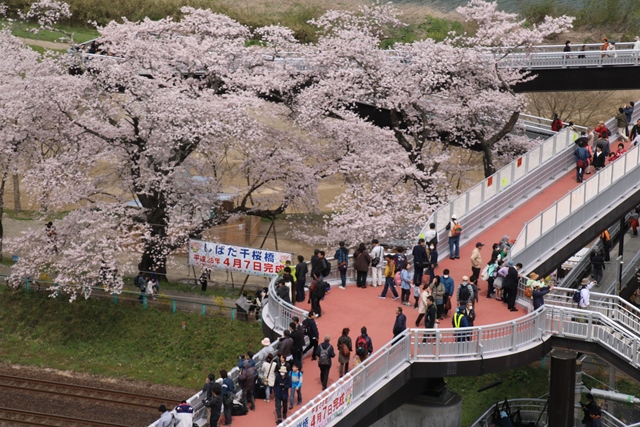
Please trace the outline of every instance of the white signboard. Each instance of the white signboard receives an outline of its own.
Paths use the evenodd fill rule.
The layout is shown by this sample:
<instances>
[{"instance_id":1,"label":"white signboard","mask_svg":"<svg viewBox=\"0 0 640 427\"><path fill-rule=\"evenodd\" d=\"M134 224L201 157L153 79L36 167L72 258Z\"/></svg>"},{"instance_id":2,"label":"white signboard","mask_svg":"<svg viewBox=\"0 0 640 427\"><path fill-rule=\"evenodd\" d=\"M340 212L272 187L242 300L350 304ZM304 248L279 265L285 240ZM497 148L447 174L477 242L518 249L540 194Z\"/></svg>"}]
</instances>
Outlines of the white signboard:
<instances>
[{"instance_id":1,"label":"white signboard","mask_svg":"<svg viewBox=\"0 0 640 427\"><path fill-rule=\"evenodd\" d=\"M190 240L189 247L189 264L198 266L225 270L233 272L262 276L274 277L284 268L286 261L291 261L293 266L293 257L292 253L277 252L265 249L249 248L197 240Z\"/></svg>"},{"instance_id":2,"label":"white signboard","mask_svg":"<svg viewBox=\"0 0 640 427\"><path fill-rule=\"evenodd\" d=\"M309 411L298 421L293 424L293 427L323 427L336 417L342 414L351 404L353 396L353 377L342 384Z\"/></svg>"}]
</instances>

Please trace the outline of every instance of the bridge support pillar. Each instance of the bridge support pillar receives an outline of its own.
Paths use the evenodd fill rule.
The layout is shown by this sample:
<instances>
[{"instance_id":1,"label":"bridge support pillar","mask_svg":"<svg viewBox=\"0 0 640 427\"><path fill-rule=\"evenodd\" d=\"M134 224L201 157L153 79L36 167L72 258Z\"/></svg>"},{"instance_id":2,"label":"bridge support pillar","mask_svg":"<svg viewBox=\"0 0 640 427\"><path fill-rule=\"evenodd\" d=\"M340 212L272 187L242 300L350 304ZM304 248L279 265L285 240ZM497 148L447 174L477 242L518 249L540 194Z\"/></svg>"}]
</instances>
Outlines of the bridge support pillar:
<instances>
[{"instance_id":1,"label":"bridge support pillar","mask_svg":"<svg viewBox=\"0 0 640 427\"><path fill-rule=\"evenodd\" d=\"M576 374L576 367L577 353L563 350L555 350L551 353L550 374L549 401L548 407L549 421L548 427L565 427L574 425Z\"/></svg>"},{"instance_id":2,"label":"bridge support pillar","mask_svg":"<svg viewBox=\"0 0 640 427\"><path fill-rule=\"evenodd\" d=\"M371 427L458 427L462 425L462 401L459 395L448 390L442 378L433 378L426 381L429 383L423 393L417 395L387 415L371 425Z\"/></svg>"}]
</instances>

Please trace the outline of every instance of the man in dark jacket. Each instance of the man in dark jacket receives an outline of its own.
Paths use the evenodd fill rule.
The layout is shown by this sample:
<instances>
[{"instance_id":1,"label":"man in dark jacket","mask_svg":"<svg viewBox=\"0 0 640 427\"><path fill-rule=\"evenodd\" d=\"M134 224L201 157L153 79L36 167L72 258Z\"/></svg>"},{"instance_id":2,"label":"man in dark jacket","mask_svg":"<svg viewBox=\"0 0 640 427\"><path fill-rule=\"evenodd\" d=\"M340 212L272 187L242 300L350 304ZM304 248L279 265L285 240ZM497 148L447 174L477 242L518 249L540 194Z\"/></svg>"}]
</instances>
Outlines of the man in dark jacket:
<instances>
[{"instance_id":1,"label":"man in dark jacket","mask_svg":"<svg viewBox=\"0 0 640 427\"><path fill-rule=\"evenodd\" d=\"M598 283L602 282L603 272L605 268L605 263L604 258L598 250L591 251L590 259L592 268L592 276L594 280Z\"/></svg>"},{"instance_id":2,"label":"man in dark jacket","mask_svg":"<svg viewBox=\"0 0 640 427\"><path fill-rule=\"evenodd\" d=\"M308 270L307 264L304 262L304 258L301 254L298 257L298 263L295 270L296 276L295 278L296 282L296 302L303 302L305 298L305 287L306 277Z\"/></svg>"},{"instance_id":3,"label":"man in dark jacket","mask_svg":"<svg viewBox=\"0 0 640 427\"><path fill-rule=\"evenodd\" d=\"M221 388L222 390L222 399L224 407L224 411L225 421L224 425L231 425L232 421L232 414L233 400L235 393L235 389L234 382L229 378L226 370L223 369L219 371L220 376L223 380Z\"/></svg>"},{"instance_id":4,"label":"man in dark jacket","mask_svg":"<svg viewBox=\"0 0 640 427\"><path fill-rule=\"evenodd\" d=\"M515 306L519 276L518 270L522 268L522 264L518 263L515 267L512 259L507 262L508 270L507 275L504 280L503 289L508 291L507 301L508 309L511 311L519 311Z\"/></svg>"},{"instance_id":5,"label":"man in dark jacket","mask_svg":"<svg viewBox=\"0 0 640 427\"><path fill-rule=\"evenodd\" d=\"M553 290L553 285L546 287L541 287L540 282L536 281L534 284L532 295L533 299L534 310L536 310L544 304L544 296L548 293Z\"/></svg>"},{"instance_id":6,"label":"man in dark jacket","mask_svg":"<svg viewBox=\"0 0 640 427\"><path fill-rule=\"evenodd\" d=\"M255 373L256 375L255 367L250 364L249 361L245 361L244 365L240 374L238 378L239 384L242 390L242 396L241 400L244 407L247 407L253 411L255 410L255 402L253 393L255 384Z\"/></svg>"},{"instance_id":7,"label":"man in dark jacket","mask_svg":"<svg viewBox=\"0 0 640 427\"><path fill-rule=\"evenodd\" d=\"M419 286L422 284L423 271L426 266L427 268L429 264L425 244L425 240L422 238L420 238L417 245L413 249L412 251L414 267L414 285Z\"/></svg>"},{"instance_id":8,"label":"man in dark jacket","mask_svg":"<svg viewBox=\"0 0 640 427\"><path fill-rule=\"evenodd\" d=\"M290 296L290 292L288 287L284 284L284 281L281 277L279 280L278 287L276 290L277 295L284 301L288 303L291 303Z\"/></svg>"},{"instance_id":9,"label":"man in dark jacket","mask_svg":"<svg viewBox=\"0 0 640 427\"><path fill-rule=\"evenodd\" d=\"M332 362L331 359L335 357L335 352L333 347L330 343L330 336L326 335L324 338L324 342L318 346L315 355L318 359L318 363L320 371L320 377L323 391L327 388L328 379L331 366Z\"/></svg>"},{"instance_id":10,"label":"man in dark jacket","mask_svg":"<svg viewBox=\"0 0 640 427\"><path fill-rule=\"evenodd\" d=\"M278 354L284 355L287 361L290 362L293 360L292 352L293 344L293 339L291 338L291 334L290 330L284 330L284 336L280 339L280 343L278 347Z\"/></svg>"},{"instance_id":11,"label":"man in dark jacket","mask_svg":"<svg viewBox=\"0 0 640 427\"><path fill-rule=\"evenodd\" d=\"M296 322L290 322L290 336L292 340L292 346L291 353L293 357L293 362L297 364L300 369L302 366L302 352L304 345L304 336L301 330L299 330Z\"/></svg>"},{"instance_id":12,"label":"man in dark jacket","mask_svg":"<svg viewBox=\"0 0 640 427\"><path fill-rule=\"evenodd\" d=\"M404 315L402 311L402 307L398 307L396 310L396 318L394 323L393 330L394 337L398 336L399 335L405 330L406 330L406 315Z\"/></svg>"},{"instance_id":13,"label":"man in dark jacket","mask_svg":"<svg viewBox=\"0 0 640 427\"><path fill-rule=\"evenodd\" d=\"M309 345L303 350L303 354L312 349L312 360L316 360L315 354L318 346L319 338L319 334L316 322L315 321L315 314L313 311L309 311L307 319L303 320L303 326L305 333L309 338Z\"/></svg>"},{"instance_id":14,"label":"man in dark jacket","mask_svg":"<svg viewBox=\"0 0 640 427\"><path fill-rule=\"evenodd\" d=\"M282 423L282 420L287 417L289 391L291 388L291 377L288 375L286 366L281 366L276 376L274 386L273 388L275 401L275 406L277 417L277 424Z\"/></svg>"},{"instance_id":15,"label":"man in dark jacket","mask_svg":"<svg viewBox=\"0 0 640 427\"><path fill-rule=\"evenodd\" d=\"M319 249L315 249L314 251L314 255L312 256L310 260L311 268L311 275L317 275L318 277L322 277L323 264L321 259L319 255L320 255L320 251Z\"/></svg>"}]
</instances>

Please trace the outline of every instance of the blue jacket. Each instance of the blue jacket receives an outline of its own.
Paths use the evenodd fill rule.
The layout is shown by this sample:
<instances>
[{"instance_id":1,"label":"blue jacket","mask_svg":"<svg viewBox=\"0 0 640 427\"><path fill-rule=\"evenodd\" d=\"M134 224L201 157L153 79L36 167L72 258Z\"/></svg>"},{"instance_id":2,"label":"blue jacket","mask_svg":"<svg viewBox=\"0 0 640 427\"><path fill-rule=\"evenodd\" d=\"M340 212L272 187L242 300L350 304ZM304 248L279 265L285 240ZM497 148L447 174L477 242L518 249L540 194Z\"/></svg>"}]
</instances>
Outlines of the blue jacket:
<instances>
[{"instance_id":1,"label":"blue jacket","mask_svg":"<svg viewBox=\"0 0 640 427\"><path fill-rule=\"evenodd\" d=\"M533 298L534 310L535 310L544 305L544 295L548 293L551 289L548 287L543 287L536 290L534 289L532 294Z\"/></svg>"},{"instance_id":2,"label":"blue jacket","mask_svg":"<svg viewBox=\"0 0 640 427\"><path fill-rule=\"evenodd\" d=\"M574 157L575 161L582 160L587 160L591 157L590 154L586 148L582 147L577 147L574 151Z\"/></svg>"},{"instance_id":3,"label":"blue jacket","mask_svg":"<svg viewBox=\"0 0 640 427\"><path fill-rule=\"evenodd\" d=\"M402 278L401 284L401 288L406 290L410 289L410 281L412 280L413 276L407 269L403 269L401 273L401 280Z\"/></svg>"},{"instance_id":4,"label":"blue jacket","mask_svg":"<svg viewBox=\"0 0 640 427\"><path fill-rule=\"evenodd\" d=\"M445 292L450 296L454 295L455 284L454 286L454 281L451 276L445 279L443 275L440 278L440 283L442 283L445 288Z\"/></svg>"}]
</instances>

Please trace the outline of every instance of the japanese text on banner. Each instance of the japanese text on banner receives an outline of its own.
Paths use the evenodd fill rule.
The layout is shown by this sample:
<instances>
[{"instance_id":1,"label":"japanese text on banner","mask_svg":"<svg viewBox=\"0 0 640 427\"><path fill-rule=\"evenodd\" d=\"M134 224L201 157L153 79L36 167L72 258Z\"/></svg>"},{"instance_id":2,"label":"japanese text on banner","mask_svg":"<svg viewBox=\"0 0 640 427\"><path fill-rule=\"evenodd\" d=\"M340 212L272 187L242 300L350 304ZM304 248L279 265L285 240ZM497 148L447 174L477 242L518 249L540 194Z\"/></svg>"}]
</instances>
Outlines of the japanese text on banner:
<instances>
[{"instance_id":1,"label":"japanese text on banner","mask_svg":"<svg viewBox=\"0 0 640 427\"><path fill-rule=\"evenodd\" d=\"M340 386L312 408L303 418L295 422L294 427L323 427L328 424L331 420L340 415L351 405L353 394L353 379L351 378L340 385Z\"/></svg>"},{"instance_id":2,"label":"japanese text on banner","mask_svg":"<svg viewBox=\"0 0 640 427\"><path fill-rule=\"evenodd\" d=\"M293 261L293 256L291 253L277 252L270 250L235 246L197 240L190 240L189 247L189 264L205 267L219 269L247 274L272 277L277 275L285 266L286 261Z\"/></svg>"}]
</instances>

